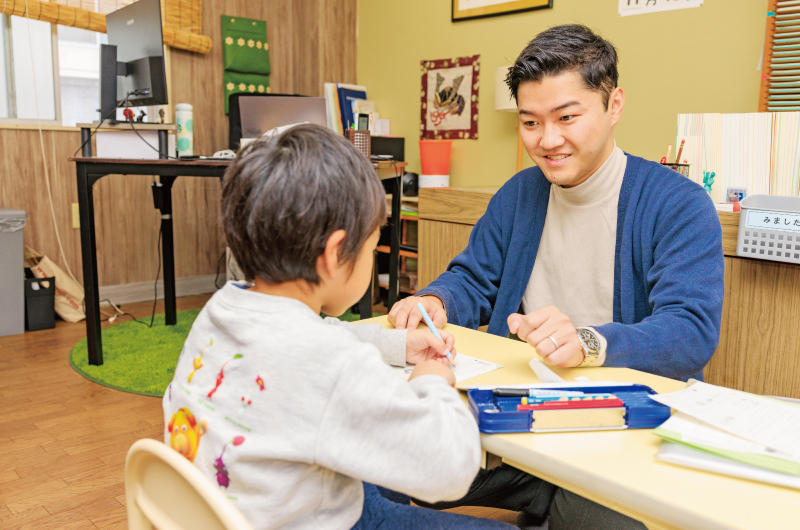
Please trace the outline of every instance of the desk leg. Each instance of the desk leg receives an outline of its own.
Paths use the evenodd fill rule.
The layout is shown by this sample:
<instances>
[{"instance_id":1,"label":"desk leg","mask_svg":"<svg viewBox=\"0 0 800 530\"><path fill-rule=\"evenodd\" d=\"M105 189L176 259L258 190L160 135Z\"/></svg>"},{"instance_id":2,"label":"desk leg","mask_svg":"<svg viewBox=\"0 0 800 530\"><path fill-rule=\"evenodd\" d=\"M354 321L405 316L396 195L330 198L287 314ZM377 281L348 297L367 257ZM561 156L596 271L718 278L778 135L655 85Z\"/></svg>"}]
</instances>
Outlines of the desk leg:
<instances>
[{"instance_id":1,"label":"desk leg","mask_svg":"<svg viewBox=\"0 0 800 530\"><path fill-rule=\"evenodd\" d=\"M360 320L366 319L372 317L372 309L373 287L372 281L371 281L366 292L359 302L357 306L359 310Z\"/></svg>"},{"instance_id":2,"label":"desk leg","mask_svg":"<svg viewBox=\"0 0 800 530\"><path fill-rule=\"evenodd\" d=\"M158 141L159 159L168 159L168 135L166 130L158 130Z\"/></svg>"},{"instance_id":3,"label":"desk leg","mask_svg":"<svg viewBox=\"0 0 800 530\"><path fill-rule=\"evenodd\" d=\"M396 178L392 179L392 195L390 248L389 267L390 265L389 278L389 283L387 307L390 311L398 299L399 293L399 238L400 240L401 211L402 175L398 175Z\"/></svg>"},{"instance_id":4,"label":"desk leg","mask_svg":"<svg viewBox=\"0 0 800 530\"><path fill-rule=\"evenodd\" d=\"M171 192L172 186L176 177L161 177L162 191L161 223L162 239L162 253L164 273L164 289L165 325L175 325L177 322L176 311L176 290L175 283L173 225L171 202Z\"/></svg>"},{"instance_id":5,"label":"desk leg","mask_svg":"<svg viewBox=\"0 0 800 530\"><path fill-rule=\"evenodd\" d=\"M92 155L91 134L91 130L88 128L81 128L82 155L84 157L91 157Z\"/></svg>"},{"instance_id":6,"label":"desk leg","mask_svg":"<svg viewBox=\"0 0 800 530\"><path fill-rule=\"evenodd\" d=\"M94 219L92 186L97 177L93 175L87 175L87 165L77 162L77 178L80 222L81 251L84 283L88 357L90 365L103 365L99 301L98 277L96 255L96 239Z\"/></svg>"}]
</instances>

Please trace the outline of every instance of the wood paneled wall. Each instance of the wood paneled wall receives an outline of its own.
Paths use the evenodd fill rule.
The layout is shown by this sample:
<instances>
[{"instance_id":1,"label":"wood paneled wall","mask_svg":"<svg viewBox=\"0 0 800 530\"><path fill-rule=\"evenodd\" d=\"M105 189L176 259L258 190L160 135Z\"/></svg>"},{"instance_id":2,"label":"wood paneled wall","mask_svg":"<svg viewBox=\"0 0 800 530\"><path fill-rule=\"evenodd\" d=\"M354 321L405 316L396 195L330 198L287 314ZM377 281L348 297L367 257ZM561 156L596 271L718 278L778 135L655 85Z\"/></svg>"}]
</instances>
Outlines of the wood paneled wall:
<instances>
[{"instance_id":1,"label":"wood paneled wall","mask_svg":"<svg viewBox=\"0 0 800 530\"><path fill-rule=\"evenodd\" d=\"M193 105L195 153L208 154L228 148L228 120L223 111L221 14L267 20L272 92L321 96L324 82L356 83L356 48L357 0L205 0L203 7L203 29L215 45L210 54L202 55L176 50L171 50L171 105L185 102ZM100 286L154 281L158 264L157 246L160 216L153 207L150 187L153 177L135 176L107 176L95 184L95 207L98 238L98 269ZM26 210L29 220L24 242L66 268L60 255L50 212L38 130L0 129L0 206ZM218 224L220 193L219 183L213 179L180 178L173 189L176 277L214 274L225 244ZM67 159L80 145L79 133L73 130L48 130L43 132L44 149L52 186L54 210L67 262L78 280L82 281L79 231L72 228L72 204L77 202L75 167Z\"/></svg>"}]
</instances>

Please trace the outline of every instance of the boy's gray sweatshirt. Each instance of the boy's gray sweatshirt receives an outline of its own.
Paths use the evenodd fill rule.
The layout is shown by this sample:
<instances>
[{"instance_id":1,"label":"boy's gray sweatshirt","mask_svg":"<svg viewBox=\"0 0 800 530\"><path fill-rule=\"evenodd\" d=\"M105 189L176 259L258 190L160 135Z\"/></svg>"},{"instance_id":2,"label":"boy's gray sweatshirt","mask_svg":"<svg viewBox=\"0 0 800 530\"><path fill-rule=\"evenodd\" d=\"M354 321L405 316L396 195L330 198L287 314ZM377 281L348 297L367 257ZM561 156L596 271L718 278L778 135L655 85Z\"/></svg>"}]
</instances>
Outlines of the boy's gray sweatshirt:
<instances>
[{"instance_id":1,"label":"boy's gray sweatshirt","mask_svg":"<svg viewBox=\"0 0 800 530\"><path fill-rule=\"evenodd\" d=\"M188 458L234 502L255 529L290 528L349 529L360 519L363 502L363 480L430 502L459 499L467 492L479 466L480 449L477 425L457 393L441 377L430 375L406 383L384 361L404 366L405 331L382 330L378 324L346 324L334 319L322 319L301 301L257 293L231 281L211 298L195 321L178 362L173 381L164 395L165 441ZM376 346L384 350L384 359Z\"/></svg>"}]
</instances>

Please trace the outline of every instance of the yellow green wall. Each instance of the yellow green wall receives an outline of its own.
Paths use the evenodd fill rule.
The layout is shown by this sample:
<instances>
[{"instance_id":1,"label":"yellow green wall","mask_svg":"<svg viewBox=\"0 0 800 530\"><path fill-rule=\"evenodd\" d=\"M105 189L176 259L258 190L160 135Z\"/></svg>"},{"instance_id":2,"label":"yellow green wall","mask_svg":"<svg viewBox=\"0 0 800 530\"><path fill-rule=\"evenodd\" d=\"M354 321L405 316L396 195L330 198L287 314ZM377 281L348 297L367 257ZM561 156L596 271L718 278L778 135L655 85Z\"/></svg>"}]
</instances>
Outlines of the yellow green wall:
<instances>
[{"instance_id":1,"label":"yellow green wall","mask_svg":"<svg viewBox=\"0 0 800 530\"><path fill-rule=\"evenodd\" d=\"M451 19L451 0L358 0L358 83L367 86L369 99L375 100L381 117L391 119L392 133L406 138L406 158L412 171L419 171L420 61L481 54L479 125L479 139L454 141L451 169L451 186L500 185L511 177L516 167L516 115L494 110L494 76L496 67L510 65L531 38L546 28L565 23L583 23L614 43L620 55L620 84L628 98L622 120L616 129L617 144L626 151L655 161L666 155L667 144L675 142L677 114L708 112L736 113L756 111L761 72L756 70L763 46L767 0L706 0L700 8L625 17L617 15L617 0L554 0L554 8L453 23ZM526 166L531 164L528 154L524 155Z\"/></svg>"}]
</instances>

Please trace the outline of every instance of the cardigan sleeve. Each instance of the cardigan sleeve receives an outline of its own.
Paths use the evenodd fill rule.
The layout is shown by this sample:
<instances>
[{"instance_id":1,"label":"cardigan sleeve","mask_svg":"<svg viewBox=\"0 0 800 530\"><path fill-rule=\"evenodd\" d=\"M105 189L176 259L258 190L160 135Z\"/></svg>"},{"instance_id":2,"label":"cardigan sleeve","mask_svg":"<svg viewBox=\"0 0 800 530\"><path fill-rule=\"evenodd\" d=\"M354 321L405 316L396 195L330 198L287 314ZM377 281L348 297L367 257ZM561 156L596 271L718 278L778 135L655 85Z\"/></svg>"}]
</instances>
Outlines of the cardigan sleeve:
<instances>
[{"instance_id":1,"label":"cardigan sleeve","mask_svg":"<svg viewBox=\"0 0 800 530\"><path fill-rule=\"evenodd\" d=\"M648 289L647 300L641 297L640 304L649 304L652 313L637 323L611 323L593 327L606 338L608 345L604 366L627 367L667 377L685 380L701 371L710 359L716 349L719 339L724 289L724 261L719 218L707 194L700 187L694 187L689 192L673 194L655 217L652 227L652 264L642 278ZM631 286L625 286L626 275L623 271L621 290L630 292ZM641 236L643 227L634 228ZM637 298L631 294L626 298Z\"/></svg>"},{"instance_id":2,"label":"cardigan sleeve","mask_svg":"<svg viewBox=\"0 0 800 530\"><path fill-rule=\"evenodd\" d=\"M449 323L474 329L489 322L498 293L501 278L503 274L504 259L503 200L504 194L502 189L490 201L485 213L478 221L471 232L467 247L449 265L446 271L430 284L419 292L418 295L431 294L438 296L444 303Z\"/></svg>"}]
</instances>

